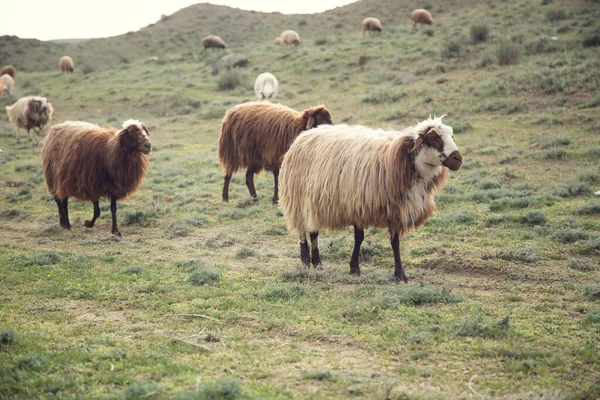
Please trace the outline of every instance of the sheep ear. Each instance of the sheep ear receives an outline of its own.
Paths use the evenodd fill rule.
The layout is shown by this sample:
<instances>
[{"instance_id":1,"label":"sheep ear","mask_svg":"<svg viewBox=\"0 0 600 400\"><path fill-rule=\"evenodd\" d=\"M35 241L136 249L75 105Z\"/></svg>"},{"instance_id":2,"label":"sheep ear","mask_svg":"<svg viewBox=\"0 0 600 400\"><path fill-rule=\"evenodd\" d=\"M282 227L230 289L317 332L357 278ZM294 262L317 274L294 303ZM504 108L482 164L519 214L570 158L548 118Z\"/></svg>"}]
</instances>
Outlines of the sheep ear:
<instances>
[{"instance_id":1,"label":"sheep ear","mask_svg":"<svg viewBox=\"0 0 600 400\"><path fill-rule=\"evenodd\" d=\"M307 130L311 129L315 124L315 117L316 116L313 115L309 116L306 127Z\"/></svg>"},{"instance_id":2,"label":"sheep ear","mask_svg":"<svg viewBox=\"0 0 600 400\"><path fill-rule=\"evenodd\" d=\"M419 149L422 145L424 139L423 138L420 134L419 136L416 140L414 144L412 149L409 151L412 153Z\"/></svg>"}]
</instances>

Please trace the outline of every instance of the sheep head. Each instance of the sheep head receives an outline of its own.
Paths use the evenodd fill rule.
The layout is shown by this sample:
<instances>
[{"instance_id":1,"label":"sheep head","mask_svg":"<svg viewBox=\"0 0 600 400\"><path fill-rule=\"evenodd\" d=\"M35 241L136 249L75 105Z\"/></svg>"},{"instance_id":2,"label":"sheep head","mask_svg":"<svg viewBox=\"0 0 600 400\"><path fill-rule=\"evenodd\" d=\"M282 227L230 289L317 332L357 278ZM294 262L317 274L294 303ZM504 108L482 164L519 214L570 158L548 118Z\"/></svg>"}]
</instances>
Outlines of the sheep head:
<instances>
[{"instance_id":1,"label":"sheep head","mask_svg":"<svg viewBox=\"0 0 600 400\"><path fill-rule=\"evenodd\" d=\"M333 125L333 124L330 112L326 109L324 105L321 105L307 109L303 113L303 122L304 120L306 130L311 130L309 129L315 128L320 125Z\"/></svg>"},{"instance_id":2,"label":"sheep head","mask_svg":"<svg viewBox=\"0 0 600 400\"><path fill-rule=\"evenodd\" d=\"M462 156L459 151L457 146L453 139L453 131L451 127L442 123L443 116L438 118L429 119L422 122L415 128L417 135L411 152L416 153L416 163L421 165L438 166L444 166L452 170L458 170L462 164Z\"/></svg>"},{"instance_id":3,"label":"sheep head","mask_svg":"<svg viewBox=\"0 0 600 400\"><path fill-rule=\"evenodd\" d=\"M139 152L146 154L149 154L151 150L151 143L149 137L149 132L146 125L136 120L129 120L122 123L123 129L118 134L119 143L121 148L131 151L132 153Z\"/></svg>"}]
</instances>

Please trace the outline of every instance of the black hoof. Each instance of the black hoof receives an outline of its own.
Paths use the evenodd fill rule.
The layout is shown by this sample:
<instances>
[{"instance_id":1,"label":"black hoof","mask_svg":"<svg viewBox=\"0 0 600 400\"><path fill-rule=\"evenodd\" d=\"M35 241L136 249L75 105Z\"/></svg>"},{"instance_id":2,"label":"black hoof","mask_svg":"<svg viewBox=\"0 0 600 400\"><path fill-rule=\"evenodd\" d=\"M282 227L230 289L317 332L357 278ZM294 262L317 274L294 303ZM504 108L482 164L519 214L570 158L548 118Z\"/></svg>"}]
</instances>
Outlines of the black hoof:
<instances>
[{"instance_id":1,"label":"black hoof","mask_svg":"<svg viewBox=\"0 0 600 400\"><path fill-rule=\"evenodd\" d=\"M118 231L112 231L111 233L115 236L117 237L121 237L122 236L120 232L121 231L116 230Z\"/></svg>"},{"instance_id":2,"label":"black hoof","mask_svg":"<svg viewBox=\"0 0 600 400\"><path fill-rule=\"evenodd\" d=\"M361 272L360 268L356 267L358 268L352 268L350 269L350 273L351 275L355 275L359 276L361 273Z\"/></svg>"},{"instance_id":3,"label":"black hoof","mask_svg":"<svg viewBox=\"0 0 600 400\"><path fill-rule=\"evenodd\" d=\"M315 270L318 271L322 271L323 269L323 264L321 263L317 263L319 264L313 264Z\"/></svg>"},{"instance_id":4,"label":"black hoof","mask_svg":"<svg viewBox=\"0 0 600 400\"><path fill-rule=\"evenodd\" d=\"M395 275L395 277L394 275L396 282L401 282L408 283L408 282L407 278L405 274L403 274L399 276Z\"/></svg>"},{"instance_id":5,"label":"black hoof","mask_svg":"<svg viewBox=\"0 0 600 400\"><path fill-rule=\"evenodd\" d=\"M272 204L275 205L279 204L278 203L278 198L273 198L272 200Z\"/></svg>"},{"instance_id":6,"label":"black hoof","mask_svg":"<svg viewBox=\"0 0 600 400\"><path fill-rule=\"evenodd\" d=\"M84 226L88 228L92 228L94 225L94 223L88 220L87 219L84 223Z\"/></svg>"}]
</instances>

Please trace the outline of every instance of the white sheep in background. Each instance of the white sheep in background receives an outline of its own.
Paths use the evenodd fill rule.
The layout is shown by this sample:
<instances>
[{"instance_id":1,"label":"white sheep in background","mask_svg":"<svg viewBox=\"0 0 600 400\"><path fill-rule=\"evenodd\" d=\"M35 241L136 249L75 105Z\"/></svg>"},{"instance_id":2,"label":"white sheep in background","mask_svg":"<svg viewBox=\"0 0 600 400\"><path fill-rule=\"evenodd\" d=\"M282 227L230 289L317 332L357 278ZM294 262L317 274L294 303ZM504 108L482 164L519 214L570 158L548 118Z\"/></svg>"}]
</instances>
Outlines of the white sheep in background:
<instances>
[{"instance_id":1,"label":"white sheep in background","mask_svg":"<svg viewBox=\"0 0 600 400\"><path fill-rule=\"evenodd\" d=\"M38 141L38 134L41 129L50 123L52 118L53 108L50 100L39 96L29 96L18 99L12 106L6 106L7 113L10 121L16 129L16 137L18 142L20 138L19 131L20 127L26 129L30 138L30 130L34 128L34 137L36 144Z\"/></svg>"},{"instance_id":2,"label":"white sheep in background","mask_svg":"<svg viewBox=\"0 0 600 400\"><path fill-rule=\"evenodd\" d=\"M360 274L359 259L360 246L364 238L364 228L371 226L389 229L395 264L395 279L407 282L402 266L399 250L399 240L405 233L422 225L436 211L433 195L445 185L449 176L448 168L457 171L462 163L462 157L452 137L453 129L443 124L441 117L426 120L401 132L376 130L362 126L334 125L323 125L299 135L285 155L280 170L280 206L287 219L289 228L300 234L300 253L302 262L307 265L311 262L317 268L321 267L318 245L318 231L322 228L333 230L343 229L350 225L354 226L355 245L350 264L350 274ZM305 232L310 232L312 252L311 257Z\"/></svg>"},{"instance_id":3,"label":"white sheep in background","mask_svg":"<svg viewBox=\"0 0 600 400\"><path fill-rule=\"evenodd\" d=\"M254 86L254 90L259 100L270 100L276 96L278 89L278 82L276 78L273 74L267 72L262 74L261 74L256 78Z\"/></svg>"},{"instance_id":4,"label":"white sheep in background","mask_svg":"<svg viewBox=\"0 0 600 400\"><path fill-rule=\"evenodd\" d=\"M8 94L10 95L14 87L14 81L10 74L3 74L0 78L2 84L1 89L2 94Z\"/></svg>"}]
</instances>

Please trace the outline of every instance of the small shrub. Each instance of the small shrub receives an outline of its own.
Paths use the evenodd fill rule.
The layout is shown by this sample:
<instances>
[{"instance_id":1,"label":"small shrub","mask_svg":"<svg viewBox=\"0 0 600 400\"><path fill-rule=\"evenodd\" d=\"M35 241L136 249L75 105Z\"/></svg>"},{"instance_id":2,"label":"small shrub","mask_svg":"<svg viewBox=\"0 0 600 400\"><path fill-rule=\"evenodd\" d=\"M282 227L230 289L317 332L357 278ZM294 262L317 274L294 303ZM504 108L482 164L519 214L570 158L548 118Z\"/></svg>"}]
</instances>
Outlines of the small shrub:
<instances>
[{"instance_id":1,"label":"small shrub","mask_svg":"<svg viewBox=\"0 0 600 400\"><path fill-rule=\"evenodd\" d=\"M328 41L326 40L328 39L317 39L314 41L314 45L317 46L319 46L326 45Z\"/></svg>"},{"instance_id":2,"label":"small shrub","mask_svg":"<svg viewBox=\"0 0 600 400\"><path fill-rule=\"evenodd\" d=\"M306 379L321 381L335 381L335 379L333 375L328 371L324 371L326 372L315 372L306 374L304 377Z\"/></svg>"},{"instance_id":3,"label":"small shrub","mask_svg":"<svg viewBox=\"0 0 600 400\"><path fill-rule=\"evenodd\" d=\"M589 313L586 317L587 321L594 324L600 324L600 310L596 310L596 311Z\"/></svg>"},{"instance_id":4,"label":"small shrub","mask_svg":"<svg viewBox=\"0 0 600 400\"><path fill-rule=\"evenodd\" d=\"M237 250L235 255L236 259L243 259L251 257L256 255L256 253L254 250L247 247L242 247Z\"/></svg>"},{"instance_id":5,"label":"small shrub","mask_svg":"<svg viewBox=\"0 0 600 400\"><path fill-rule=\"evenodd\" d=\"M199 286L216 282L220 280L221 276L220 272L216 270L212 270L202 267L198 267L191 273L188 280L193 284Z\"/></svg>"},{"instance_id":6,"label":"small shrub","mask_svg":"<svg viewBox=\"0 0 600 400\"><path fill-rule=\"evenodd\" d=\"M565 244L569 244L574 243L578 241L584 240L588 238L588 234L586 232L576 228L566 228L568 229L563 229L556 232L552 235L552 238L560 243Z\"/></svg>"},{"instance_id":7,"label":"small shrub","mask_svg":"<svg viewBox=\"0 0 600 400\"><path fill-rule=\"evenodd\" d=\"M544 212L539 210L533 210L522 216L518 217L517 221L523 224L529 225L531 226L542 225L546 223L546 218Z\"/></svg>"},{"instance_id":8,"label":"small shrub","mask_svg":"<svg viewBox=\"0 0 600 400\"><path fill-rule=\"evenodd\" d=\"M205 239L202 244L205 247L211 248L215 249L220 248L231 246L235 244L235 240L231 237L225 233L221 232L218 235Z\"/></svg>"},{"instance_id":9,"label":"small shrub","mask_svg":"<svg viewBox=\"0 0 600 400\"><path fill-rule=\"evenodd\" d=\"M495 259L493 258L501 259L506 261L510 261L523 262L529 264L537 262L538 256L536 250L531 248L523 248L519 249L511 249L498 252L494 254L490 254L482 256L482 259Z\"/></svg>"},{"instance_id":10,"label":"small shrub","mask_svg":"<svg viewBox=\"0 0 600 400\"><path fill-rule=\"evenodd\" d=\"M577 271L588 272L593 270L594 268L588 263L584 261L580 260L570 260L568 265L570 269L577 270Z\"/></svg>"},{"instance_id":11,"label":"small shrub","mask_svg":"<svg viewBox=\"0 0 600 400\"><path fill-rule=\"evenodd\" d=\"M488 66L493 64L494 62L493 58L491 56L487 55L488 56L484 56L477 64L478 69L479 68L483 68L488 67Z\"/></svg>"},{"instance_id":12,"label":"small shrub","mask_svg":"<svg viewBox=\"0 0 600 400\"><path fill-rule=\"evenodd\" d=\"M401 99L407 95L403 92L392 93L388 91L379 91L381 92L372 93L366 96L362 100L362 102L376 105L381 104L393 103L397 102Z\"/></svg>"},{"instance_id":13,"label":"small shrub","mask_svg":"<svg viewBox=\"0 0 600 400\"><path fill-rule=\"evenodd\" d=\"M199 215L194 217L185 217L173 220L168 222L165 228L165 233L166 237L171 238L189 236L192 232L192 227L199 227L204 226L207 222L207 216Z\"/></svg>"},{"instance_id":14,"label":"small shrub","mask_svg":"<svg viewBox=\"0 0 600 400\"><path fill-rule=\"evenodd\" d=\"M429 37L433 37L435 32L433 29L429 28L423 30L423 34Z\"/></svg>"},{"instance_id":15,"label":"small shrub","mask_svg":"<svg viewBox=\"0 0 600 400\"><path fill-rule=\"evenodd\" d=\"M452 123L451 126L453 128L453 132L454 134L458 134L473 130L473 129L472 125L468 122L464 122L458 121L459 122Z\"/></svg>"},{"instance_id":16,"label":"small shrub","mask_svg":"<svg viewBox=\"0 0 600 400\"><path fill-rule=\"evenodd\" d=\"M567 153L566 150L562 149L553 149L549 151L544 155L544 159L551 160L563 160L567 157Z\"/></svg>"},{"instance_id":17,"label":"small shrub","mask_svg":"<svg viewBox=\"0 0 600 400\"><path fill-rule=\"evenodd\" d=\"M127 226L136 225L146 227L150 226L156 219L156 215L154 212L138 211L132 212L126 211L123 215L121 225Z\"/></svg>"},{"instance_id":18,"label":"small shrub","mask_svg":"<svg viewBox=\"0 0 600 400\"><path fill-rule=\"evenodd\" d=\"M497 180L493 180L489 179L487 180L483 180L479 183L478 187L483 190L497 189L500 188L501 184Z\"/></svg>"},{"instance_id":19,"label":"small shrub","mask_svg":"<svg viewBox=\"0 0 600 400\"><path fill-rule=\"evenodd\" d=\"M470 30L471 40L475 43L480 43L485 42L488 40L489 34L489 27L486 25L473 25Z\"/></svg>"},{"instance_id":20,"label":"small shrub","mask_svg":"<svg viewBox=\"0 0 600 400\"><path fill-rule=\"evenodd\" d=\"M456 40L451 40L447 42L446 42L443 49L441 54L442 58L458 58L462 55L463 51L462 43L460 41Z\"/></svg>"},{"instance_id":21,"label":"small shrub","mask_svg":"<svg viewBox=\"0 0 600 400\"><path fill-rule=\"evenodd\" d=\"M239 398L242 396L243 392L240 386L234 379L226 377L227 378L222 378L216 381L214 384L205 386L202 391L202 396L197 397L208 400L234 400Z\"/></svg>"},{"instance_id":22,"label":"small shrub","mask_svg":"<svg viewBox=\"0 0 600 400\"><path fill-rule=\"evenodd\" d=\"M246 77L244 73L240 69L236 68L234 68L227 70L220 75L218 82L218 90L230 90L234 89L246 81Z\"/></svg>"},{"instance_id":23,"label":"small shrub","mask_svg":"<svg viewBox=\"0 0 600 400\"><path fill-rule=\"evenodd\" d=\"M586 37L583 41L583 47L587 48L592 47L596 47L600 46L600 33L599 33L594 34L594 35Z\"/></svg>"},{"instance_id":24,"label":"small shrub","mask_svg":"<svg viewBox=\"0 0 600 400\"><path fill-rule=\"evenodd\" d=\"M600 215L600 203L596 202L590 202L588 203L582 207L578 208L575 213L578 215Z\"/></svg>"},{"instance_id":25,"label":"small shrub","mask_svg":"<svg viewBox=\"0 0 600 400\"><path fill-rule=\"evenodd\" d=\"M266 299L273 300L282 300L286 301L296 299L307 294L306 290L302 286L296 285L279 285L269 284L264 289L263 295Z\"/></svg>"},{"instance_id":26,"label":"small shrub","mask_svg":"<svg viewBox=\"0 0 600 400\"><path fill-rule=\"evenodd\" d=\"M3 328L1 329L0 330L0 344L3 345L11 345L17 342L17 335L16 333L13 329Z\"/></svg>"},{"instance_id":27,"label":"small shrub","mask_svg":"<svg viewBox=\"0 0 600 400\"><path fill-rule=\"evenodd\" d=\"M584 289L584 295L589 298L593 300L600 300L600 285L596 285L592 286L589 286Z\"/></svg>"},{"instance_id":28,"label":"small shrub","mask_svg":"<svg viewBox=\"0 0 600 400\"><path fill-rule=\"evenodd\" d=\"M376 305L385 309L394 308L403 304L417 306L427 304L434 304L441 303L445 304L463 302L462 297L451 293L450 289L445 287L438 291L422 284L409 284L398 286L391 290L379 294L376 299Z\"/></svg>"},{"instance_id":29,"label":"small shrub","mask_svg":"<svg viewBox=\"0 0 600 400\"><path fill-rule=\"evenodd\" d=\"M142 273L143 273L143 268L139 266L130 266L121 272L122 274L131 275L138 275Z\"/></svg>"},{"instance_id":30,"label":"small shrub","mask_svg":"<svg viewBox=\"0 0 600 400\"><path fill-rule=\"evenodd\" d=\"M551 22L551 23L559 21L561 21L567 18L567 15L564 9L557 9L555 10L551 10L546 13L546 17L547 21Z\"/></svg>"},{"instance_id":31,"label":"small shrub","mask_svg":"<svg viewBox=\"0 0 600 400\"><path fill-rule=\"evenodd\" d=\"M134 382L122 392L120 397L129 400L135 400L149 398L154 396L159 391L160 387L157 383L151 382L147 382L138 381Z\"/></svg>"},{"instance_id":32,"label":"small shrub","mask_svg":"<svg viewBox=\"0 0 600 400\"><path fill-rule=\"evenodd\" d=\"M514 65L518 64L521 54L521 47L516 43L506 40L501 41L496 50L496 55L498 62L498 64L503 66L510 65Z\"/></svg>"},{"instance_id":33,"label":"small shrub","mask_svg":"<svg viewBox=\"0 0 600 400\"><path fill-rule=\"evenodd\" d=\"M31 266L39 266L52 265L57 263L63 258L60 254L53 252L43 252L38 254L26 255L22 255L19 257L23 260L23 265L28 267Z\"/></svg>"},{"instance_id":34,"label":"small shrub","mask_svg":"<svg viewBox=\"0 0 600 400\"><path fill-rule=\"evenodd\" d=\"M47 360L44 356L37 354L31 354L24 356L17 359L17 367L22 370L27 371L39 371L44 370L47 364Z\"/></svg>"},{"instance_id":35,"label":"small shrub","mask_svg":"<svg viewBox=\"0 0 600 400\"><path fill-rule=\"evenodd\" d=\"M482 321L482 318L477 318L473 320L465 320L456 328L456 335L460 336L471 337L496 338L506 337L510 328L510 320L509 315L496 321L492 321L486 322Z\"/></svg>"}]
</instances>

